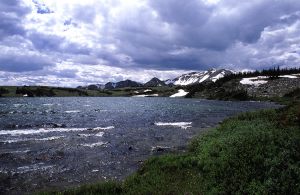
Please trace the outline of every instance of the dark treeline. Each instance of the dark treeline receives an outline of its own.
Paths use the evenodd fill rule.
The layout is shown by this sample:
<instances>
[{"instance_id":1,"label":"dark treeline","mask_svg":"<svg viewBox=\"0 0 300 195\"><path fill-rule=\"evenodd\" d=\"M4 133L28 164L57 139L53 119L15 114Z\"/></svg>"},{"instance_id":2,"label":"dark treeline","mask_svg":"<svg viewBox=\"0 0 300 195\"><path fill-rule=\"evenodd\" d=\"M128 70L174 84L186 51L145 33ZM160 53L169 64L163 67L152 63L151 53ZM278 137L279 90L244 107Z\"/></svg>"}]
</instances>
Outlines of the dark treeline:
<instances>
[{"instance_id":1,"label":"dark treeline","mask_svg":"<svg viewBox=\"0 0 300 195\"><path fill-rule=\"evenodd\" d=\"M270 69L264 70L266 69L259 71L257 70L253 72L239 72L234 74L228 75L216 81L216 84L221 84L225 82L229 81L233 79L244 78L251 77L264 76L268 76L272 79L273 78L277 78L281 75L285 75L296 74L300 73L300 68L282 68L284 69L277 67L276 69L275 67Z\"/></svg>"},{"instance_id":2,"label":"dark treeline","mask_svg":"<svg viewBox=\"0 0 300 195\"><path fill-rule=\"evenodd\" d=\"M38 87L35 89L33 89L29 87L23 86L25 87L17 87L16 92L16 94L26 95L25 94L30 97L34 97L35 96L39 97L43 96L50 97L55 96L55 94L53 90L54 89L51 89L43 87Z\"/></svg>"}]
</instances>

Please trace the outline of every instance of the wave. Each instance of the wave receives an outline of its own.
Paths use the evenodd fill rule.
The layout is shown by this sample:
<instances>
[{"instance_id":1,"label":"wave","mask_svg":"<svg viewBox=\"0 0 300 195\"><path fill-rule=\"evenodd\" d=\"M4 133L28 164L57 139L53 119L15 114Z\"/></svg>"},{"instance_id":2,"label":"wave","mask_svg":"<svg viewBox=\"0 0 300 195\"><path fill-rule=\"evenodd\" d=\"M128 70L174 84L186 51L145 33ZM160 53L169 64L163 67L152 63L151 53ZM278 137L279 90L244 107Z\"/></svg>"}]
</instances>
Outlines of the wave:
<instances>
[{"instance_id":1,"label":"wave","mask_svg":"<svg viewBox=\"0 0 300 195\"><path fill-rule=\"evenodd\" d=\"M155 125L160 126L172 126L179 127L183 129L191 128L192 126L191 127L192 122L156 122Z\"/></svg>"},{"instance_id":2,"label":"wave","mask_svg":"<svg viewBox=\"0 0 300 195\"><path fill-rule=\"evenodd\" d=\"M107 127L96 127L92 129L94 130L108 130L116 128L113 126L109 126Z\"/></svg>"},{"instance_id":3,"label":"wave","mask_svg":"<svg viewBox=\"0 0 300 195\"><path fill-rule=\"evenodd\" d=\"M53 165L44 165L44 163L37 163L39 164L34 164L32 165L19 167L17 168L16 173L25 173L39 170L40 171L44 171L46 170L51 169L55 166Z\"/></svg>"},{"instance_id":4,"label":"wave","mask_svg":"<svg viewBox=\"0 0 300 195\"><path fill-rule=\"evenodd\" d=\"M47 103L49 104L43 104L43 106L53 106L55 104L51 104Z\"/></svg>"},{"instance_id":5,"label":"wave","mask_svg":"<svg viewBox=\"0 0 300 195\"><path fill-rule=\"evenodd\" d=\"M20 142L35 141L50 141L60 139L66 137L64 136L53 136L49 137L43 138L38 138L22 139L18 139L8 140L0 141L0 142L5 143L15 143Z\"/></svg>"},{"instance_id":6,"label":"wave","mask_svg":"<svg viewBox=\"0 0 300 195\"><path fill-rule=\"evenodd\" d=\"M79 110L67 110L69 111L65 111L65 113L79 113L81 111Z\"/></svg>"},{"instance_id":7,"label":"wave","mask_svg":"<svg viewBox=\"0 0 300 195\"><path fill-rule=\"evenodd\" d=\"M84 131L93 130L97 131L102 130L107 130L112 129L115 127L113 126L109 126L107 127L86 128L47 128L33 129L29 129L11 130L0 130L0 135L13 135L11 136L18 135L23 135L40 134L54 132L69 132Z\"/></svg>"},{"instance_id":8,"label":"wave","mask_svg":"<svg viewBox=\"0 0 300 195\"><path fill-rule=\"evenodd\" d=\"M96 134L78 134L78 136L83 137L90 137L94 136L101 137L104 135L104 132L100 132Z\"/></svg>"},{"instance_id":9,"label":"wave","mask_svg":"<svg viewBox=\"0 0 300 195\"><path fill-rule=\"evenodd\" d=\"M94 147L104 146L108 143L107 142L103 142L102 141L98 142L89 144L81 144L81 146L93 148Z\"/></svg>"}]
</instances>

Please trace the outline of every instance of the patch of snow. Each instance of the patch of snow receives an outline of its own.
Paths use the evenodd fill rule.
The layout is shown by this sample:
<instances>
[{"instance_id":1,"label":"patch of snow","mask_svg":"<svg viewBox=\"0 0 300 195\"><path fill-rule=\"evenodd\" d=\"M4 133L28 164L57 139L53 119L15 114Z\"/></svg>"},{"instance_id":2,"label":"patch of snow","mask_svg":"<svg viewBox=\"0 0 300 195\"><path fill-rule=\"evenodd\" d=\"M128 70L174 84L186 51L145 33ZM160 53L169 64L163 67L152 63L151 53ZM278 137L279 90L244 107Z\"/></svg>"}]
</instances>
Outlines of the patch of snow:
<instances>
[{"instance_id":1,"label":"patch of snow","mask_svg":"<svg viewBox=\"0 0 300 195\"><path fill-rule=\"evenodd\" d=\"M189 92L184 91L183 89L179 89L178 91L179 92L170 96L171 97L183 97L189 93Z\"/></svg>"},{"instance_id":2,"label":"patch of snow","mask_svg":"<svg viewBox=\"0 0 300 195\"><path fill-rule=\"evenodd\" d=\"M28 97L28 94L24 94L23 97Z\"/></svg>"},{"instance_id":3,"label":"patch of snow","mask_svg":"<svg viewBox=\"0 0 300 195\"><path fill-rule=\"evenodd\" d=\"M198 82L201 83L209 78L209 75L206 75Z\"/></svg>"},{"instance_id":4,"label":"patch of snow","mask_svg":"<svg viewBox=\"0 0 300 195\"><path fill-rule=\"evenodd\" d=\"M168 84L173 84L174 82L174 80L169 79L165 81L164 80L165 84L170 85Z\"/></svg>"},{"instance_id":5,"label":"patch of snow","mask_svg":"<svg viewBox=\"0 0 300 195\"><path fill-rule=\"evenodd\" d=\"M241 84L246 85L250 85L257 86L267 83L268 81L262 79L266 79L269 77L263 76L259 76L257 77L243 78L240 82Z\"/></svg>"},{"instance_id":6,"label":"patch of snow","mask_svg":"<svg viewBox=\"0 0 300 195\"><path fill-rule=\"evenodd\" d=\"M295 75L282 75L278 77L284 78L288 78L295 79L299 78Z\"/></svg>"},{"instance_id":7,"label":"patch of snow","mask_svg":"<svg viewBox=\"0 0 300 195\"><path fill-rule=\"evenodd\" d=\"M153 91L151 89L147 89L143 91L145 92L144 93Z\"/></svg>"},{"instance_id":8,"label":"patch of snow","mask_svg":"<svg viewBox=\"0 0 300 195\"><path fill-rule=\"evenodd\" d=\"M179 127L183 129L191 128L192 126L191 127L192 122L155 122L155 125L160 126L172 126Z\"/></svg>"},{"instance_id":9,"label":"patch of snow","mask_svg":"<svg viewBox=\"0 0 300 195\"><path fill-rule=\"evenodd\" d=\"M134 91L135 94L138 94L140 92L138 91Z\"/></svg>"},{"instance_id":10,"label":"patch of snow","mask_svg":"<svg viewBox=\"0 0 300 195\"><path fill-rule=\"evenodd\" d=\"M210 79L214 82L215 82L219 79L224 77L225 73L223 70L222 72L215 76Z\"/></svg>"}]
</instances>

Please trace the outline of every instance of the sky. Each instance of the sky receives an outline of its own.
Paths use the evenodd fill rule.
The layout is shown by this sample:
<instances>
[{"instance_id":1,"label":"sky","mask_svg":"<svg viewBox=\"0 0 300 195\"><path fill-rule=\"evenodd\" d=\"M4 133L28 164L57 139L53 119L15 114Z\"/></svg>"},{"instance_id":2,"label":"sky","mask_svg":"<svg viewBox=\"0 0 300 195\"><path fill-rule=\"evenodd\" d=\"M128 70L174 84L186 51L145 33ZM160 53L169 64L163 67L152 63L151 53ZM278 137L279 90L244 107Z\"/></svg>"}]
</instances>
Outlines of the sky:
<instances>
[{"instance_id":1,"label":"sky","mask_svg":"<svg viewBox=\"0 0 300 195\"><path fill-rule=\"evenodd\" d=\"M75 86L99 83L114 82L127 79L143 82L150 80L153 76L163 79L173 78L187 72L207 70L211 68L225 68L237 71L263 69L274 67L300 67L300 0L251 0L245 1L235 0L111 0L0 0L0 85L26 85Z\"/></svg>"}]
</instances>

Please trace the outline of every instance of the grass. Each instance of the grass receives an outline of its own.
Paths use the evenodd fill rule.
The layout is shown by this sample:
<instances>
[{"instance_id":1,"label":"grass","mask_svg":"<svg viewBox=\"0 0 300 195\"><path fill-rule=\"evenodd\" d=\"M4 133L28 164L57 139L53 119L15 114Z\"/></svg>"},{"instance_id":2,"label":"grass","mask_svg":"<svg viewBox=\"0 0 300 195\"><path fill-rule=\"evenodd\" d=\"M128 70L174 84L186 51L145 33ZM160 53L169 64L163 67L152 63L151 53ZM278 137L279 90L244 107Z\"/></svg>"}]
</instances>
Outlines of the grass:
<instances>
[{"instance_id":1,"label":"grass","mask_svg":"<svg viewBox=\"0 0 300 195\"><path fill-rule=\"evenodd\" d=\"M66 195L85 194L300 194L300 103L296 101L281 109L266 110L242 114L223 121L219 126L196 138L189 144L189 152L182 154L172 154L155 157L152 157L144 163L140 169L134 174L121 183L115 182L109 182L83 186L79 188L71 189L60 192L45 192L41 194L62 194Z\"/></svg>"}]
</instances>

